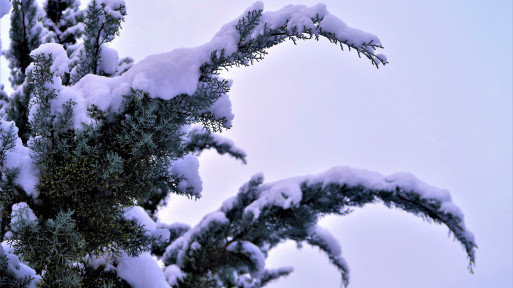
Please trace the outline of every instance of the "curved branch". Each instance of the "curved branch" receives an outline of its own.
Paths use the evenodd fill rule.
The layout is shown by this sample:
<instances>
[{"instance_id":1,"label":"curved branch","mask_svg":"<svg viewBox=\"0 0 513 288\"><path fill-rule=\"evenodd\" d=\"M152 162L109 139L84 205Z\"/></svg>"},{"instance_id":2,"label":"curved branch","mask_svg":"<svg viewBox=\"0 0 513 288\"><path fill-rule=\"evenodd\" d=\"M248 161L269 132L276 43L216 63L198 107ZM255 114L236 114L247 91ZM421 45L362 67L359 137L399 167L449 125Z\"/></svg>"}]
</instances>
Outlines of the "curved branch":
<instances>
[{"instance_id":1,"label":"curved branch","mask_svg":"<svg viewBox=\"0 0 513 288\"><path fill-rule=\"evenodd\" d=\"M330 214L345 215L350 207L360 207L380 200L389 207L393 206L418 216L445 224L465 248L470 262L470 269L474 264L476 246L472 233L465 228L462 211L451 201L449 193L445 190L428 185L409 174L404 173L385 176L374 172L346 167L335 167L321 174L299 177L263 185L263 176L257 175L241 188L237 196L228 199L218 211L202 220L197 226L169 246L164 257L166 265L177 264L186 272L196 274L215 273L221 269L232 269L238 272L235 262L207 262L200 259L211 259L232 253L230 257L238 257L227 249L236 242L248 242L257 247L266 255L269 250L286 240L292 240L300 244L304 242L323 250L340 272L344 286L349 282L349 269L341 254L340 246L330 233L316 225L320 217ZM213 241L211 236L205 239L205 235L216 235L217 241ZM195 263L196 266L181 267L185 263ZM202 247L202 253L197 253L196 247Z\"/></svg>"}]
</instances>

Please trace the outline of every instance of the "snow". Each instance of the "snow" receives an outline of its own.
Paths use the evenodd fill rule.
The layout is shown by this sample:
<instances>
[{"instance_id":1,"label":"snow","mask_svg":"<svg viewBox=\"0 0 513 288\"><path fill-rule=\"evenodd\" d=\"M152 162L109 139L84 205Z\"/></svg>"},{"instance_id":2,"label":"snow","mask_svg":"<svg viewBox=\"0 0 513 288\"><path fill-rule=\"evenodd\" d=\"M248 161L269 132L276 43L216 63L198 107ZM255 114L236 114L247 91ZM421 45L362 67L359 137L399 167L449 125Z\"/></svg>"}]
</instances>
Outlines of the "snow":
<instances>
[{"instance_id":1,"label":"snow","mask_svg":"<svg viewBox=\"0 0 513 288\"><path fill-rule=\"evenodd\" d=\"M16 136L15 143L15 147L5 153L6 157L3 168L19 168L19 173L15 180L15 183L21 186L27 194L37 199L38 193L35 187L38 182L38 172L30 156L30 149L24 146L21 140ZM13 133L17 136L18 130L13 122L0 119L0 131L9 131L10 127L14 127Z\"/></svg>"},{"instance_id":2,"label":"snow","mask_svg":"<svg viewBox=\"0 0 513 288\"><path fill-rule=\"evenodd\" d=\"M253 278L257 278L263 274L265 270L265 256L262 252L259 247L250 242L246 241L239 242L235 242L230 244L226 249L228 251L245 254L252 260L256 267L256 271L251 271L250 274Z\"/></svg>"},{"instance_id":3,"label":"snow","mask_svg":"<svg viewBox=\"0 0 513 288\"><path fill-rule=\"evenodd\" d=\"M139 206L135 206L126 208L125 212L123 216L127 219L134 220L138 223L144 226L147 231L147 234L160 238L161 241L166 241L169 239L170 235L169 229L164 226L160 225L152 220L151 218L143 208Z\"/></svg>"},{"instance_id":4,"label":"snow","mask_svg":"<svg viewBox=\"0 0 513 288\"><path fill-rule=\"evenodd\" d=\"M273 183L265 184L260 187L258 198L244 209L245 215L253 215L253 219L257 218L264 207L275 206L281 207L285 209L298 205L302 197L301 184L305 183L306 185L311 186L321 184L325 187L331 184L335 184L349 188L355 188L359 187L363 189L365 193L372 193L378 191L384 193L401 193L405 198L410 193L414 194L429 203L433 203L435 208L434 212L445 219L448 216L456 217L457 224L446 223L453 232L457 234L458 239L468 248L475 244L473 234L465 228L464 220L464 216L460 209L452 202L449 192L447 190L434 187L425 183L409 173L398 173L388 176L382 175L376 172L348 167L335 167L327 171L316 175L292 178ZM228 202L225 206L229 206Z\"/></svg>"},{"instance_id":5,"label":"snow","mask_svg":"<svg viewBox=\"0 0 513 288\"><path fill-rule=\"evenodd\" d=\"M10 13L12 6L9 0L0 0L0 19L4 16ZM0 56L2 53L2 43L0 38Z\"/></svg>"},{"instance_id":6,"label":"snow","mask_svg":"<svg viewBox=\"0 0 513 288\"><path fill-rule=\"evenodd\" d=\"M40 9L37 14L36 19L31 19L29 20L34 22L25 21L27 22L25 23L30 23L34 26L27 26L31 29L29 29L28 37L33 39L39 36L36 35L45 35L47 30L47 28L42 25L44 24L38 20L41 18L43 13Z\"/></svg>"},{"instance_id":7,"label":"snow","mask_svg":"<svg viewBox=\"0 0 513 288\"><path fill-rule=\"evenodd\" d=\"M33 50L29 55L33 58L40 54L44 55L47 60L50 55L53 61L51 66L50 71L56 75L61 77L68 72L69 59L63 46L57 43L44 43L46 44L41 44L38 48Z\"/></svg>"},{"instance_id":8,"label":"snow","mask_svg":"<svg viewBox=\"0 0 513 288\"><path fill-rule=\"evenodd\" d=\"M83 29L85 28L84 23L80 22L72 26L67 28L61 35L61 38L64 39L70 35L76 35L85 30ZM75 17L74 15L70 15L70 17ZM66 11L70 11L72 10L68 10Z\"/></svg>"},{"instance_id":9,"label":"snow","mask_svg":"<svg viewBox=\"0 0 513 288\"><path fill-rule=\"evenodd\" d=\"M339 18L329 13L324 4L318 4L311 7L300 5L289 5L277 11L263 13L261 22L255 29L251 37L255 37L263 32L265 23L270 28L276 28L282 26L286 26L288 31L292 31L295 26L299 34L308 29L313 29L314 34L319 34L312 19L318 17L323 19L319 24L323 32L327 32L334 33L339 41L358 47L361 47L363 43L369 44L372 40L372 44L381 45L380 40L374 35L350 27Z\"/></svg>"},{"instance_id":10,"label":"snow","mask_svg":"<svg viewBox=\"0 0 513 288\"><path fill-rule=\"evenodd\" d=\"M217 119L225 118L225 122L223 122L223 127L228 128L232 127L232 122L234 118L234 114L233 114L231 109L232 105L229 97L227 94L223 94L219 99L214 102L210 108L210 111L214 116Z\"/></svg>"},{"instance_id":11,"label":"snow","mask_svg":"<svg viewBox=\"0 0 513 288\"><path fill-rule=\"evenodd\" d=\"M336 167L329 170L324 173L309 177L306 180L308 184L319 183L326 185L331 183L344 184L351 187L363 186L373 190L379 190L395 192L397 188L403 191L411 191L418 195L423 199L436 201L441 203L440 211L455 216L459 218L463 218L463 214L459 208L452 202L449 191L432 186L420 180L413 175L409 173L402 172L393 174L388 176L384 176L378 173L366 170L347 167Z\"/></svg>"},{"instance_id":12,"label":"snow","mask_svg":"<svg viewBox=\"0 0 513 288\"><path fill-rule=\"evenodd\" d=\"M222 206L220 210L226 213L232 209L234 208L237 203L237 197L235 196L233 196L223 201Z\"/></svg>"},{"instance_id":13,"label":"snow","mask_svg":"<svg viewBox=\"0 0 513 288\"><path fill-rule=\"evenodd\" d=\"M190 128L188 133L193 134L208 134L216 146L222 146L229 147L230 152L245 156L246 154L243 150L235 146L234 142L230 139L216 133L210 132L210 133L206 131L204 127L200 125L195 125Z\"/></svg>"},{"instance_id":14,"label":"snow","mask_svg":"<svg viewBox=\"0 0 513 288\"><path fill-rule=\"evenodd\" d=\"M124 6L126 10L126 5L124 0L96 0L96 6L99 7L103 5L105 5L105 12L111 16L116 19L123 19L123 15L117 10L120 10L122 6ZM93 2L92 0L88 3L88 7L92 6Z\"/></svg>"},{"instance_id":15,"label":"snow","mask_svg":"<svg viewBox=\"0 0 513 288\"><path fill-rule=\"evenodd\" d=\"M248 194L248 192L252 184L250 183L263 183L264 175L261 173L257 173L251 177L250 181L246 183L240 188L239 193L240 194ZM238 195L229 198L223 202L220 211L222 211L226 213L233 209L234 205L238 205L238 201L239 196ZM255 195L251 195L248 197L252 197Z\"/></svg>"},{"instance_id":16,"label":"snow","mask_svg":"<svg viewBox=\"0 0 513 288\"><path fill-rule=\"evenodd\" d=\"M71 97L76 103L73 127L78 130L83 122L89 124L93 122L88 115L87 107L94 104L102 111L116 113L119 109L124 95L129 94L130 88L141 90L148 93L150 97L168 100L182 94L193 95L197 89L199 84L200 66L210 61L211 52L224 50L225 55L230 55L238 50L239 34L235 27L240 17L223 26L208 43L197 47L176 49L170 52L150 56L135 64L131 69L119 76L105 79L100 76L90 75L83 78L69 91L60 90L67 95L61 98ZM314 24L311 19L317 15L325 19L319 24L323 30L339 33L337 39L359 46L364 42L380 43L376 36L349 27L342 21L328 13L324 5L318 5L309 8L301 5L291 5L277 11L263 13L261 22L254 30L250 37L256 37L263 32L264 24L273 27L284 25L288 22L288 28L292 29L292 25L298 25L298 29L302 32L303 26L312 28ZM224 95L213 104L210 110L216 118L226 118L225 127L230 127L233 119L230 101L228 95ZM116 17L122 17L117 10L124 4L123 0L101 0L96 3L105 3L110 14ZM113 71L115 55L113 51L105 48L102 53L105 59L102 63L106 72ZM263 10L263 2L257 2L245 11ZM246 11L241 17L246 16ZM320 32L314 29L314 33Z\"/></svg>"},{"instance_id":17,"label":"snow","mask_svg":"<svg viewBox=\"0 0 513 288\"><path fill-rule=\"evenodd\" d=\"M126 281L134 288L145 288L149 287L154 288L168 288L169 286L163 272L157 263L149 253L144 253L136 257L131 257L124 255L118 258L118 265L116 268L118 276Z\"/></svg>"},{"instance_id":18,"label":"snow","mask_svg":"<svg viewBox=\"0 0 513 288\"><path fill-rule=\"evenodd\" d=\"M258 199L253 202L245 208L244 212L245 214L252 213L254 219L258 218L261 210L265 207L270 206L276 206L288 209L292 207L296 207L300 202L302 198L302 192L299 185L293 182L285 181L281 181L283 182L278 182L262 192L258 198Z\"/></svg>"},{"instance_id":19,"label":"snow","mask_svg":"<svg viewBox=\"0 0 513 288\"><path fill-rule=\"evenodd\" d=\"M180 159L176 160L172 165L170 169L170 173L175 176L181 178L178 184L178 189L181 193L188 194L192 194L193 196L200 197L202 189L202 181L199 174L199 161L197 157L192 155L187 155Z\"/></svg>"},{"instance_id":20,"label":"snow","mask_svg":"<svg viewBox=\"0 0 513 288\"><path fill-rule=\"evenodd\" d=\"M84 77L75 85L71 87L62 87L58 96L54 101L56 109L62 109L62 104L72 99L76 104L73 108L73 128L78 129L82 128L82 123L89 124L93 124L93 119L90 118L86 109L92 105L96 105L101 110L107 112L117 112L123 100L123 95L128 95L130 92L130 87L127 83L112 81L112 78L90 74Z\"/></svg>"},{"instance_id":21,"label":"snow","mask_svg":"<svg viewBox=\"0 0 513 288\"><path fill-rule=\"evenodd\" d=\"M463 215L460 209L453 205L450 195L448 191L431 186L423 182L411 174L407 173L399 173L388 176L384 176L378 173L367 170L348 167L335 167L323 173L315 175L294 178L263 185L262 188L263 192L259 198L265 198L275 205L279 205L286 209L292 204L301 201L301 195L300 184L305 182L309 185L313 185L317 183L321 183L325 186L332 184L346 185L349 188L361 186L374 190L379 190L395 192L397 187L405 191L413 191L424 199L429 199L438 201L446 205L446 210L442 210L461 218ZM274 194L286 194L285 198L281 195ZM295 197L292 201L289 197Z\"/></svg>"},{"instance_id":22,"label":"snow","mask_svg":"<svg viewBox=\"0 0 513 288\"><path fill-rule=\"evenodd\" d=\"M34 288L39 281L42 280L40 276L36 274L36 271L25 264L20 260L18 256L14 254L14 249L10 246L5 243L1 243L0 248L0 256L6 255L8 262L8 270L14 272L16 278L23 280L27 276L32 277L34 280L29 284L28 288Z\"/></svg>"},{"instance_id":23,"label":"snow","mask_svg":"<svg viewBox=\"0 0 513 288\"><path fill-rule=\"evenodd\" d=\"M11 227L21 219L19 218L26 220L34 221L38 220L34 213L28 205L28 204L24 202L19 202L21 203L13 204L12 208L11 219L11 224L10 222Z\"/></svg>"},{"instance_id":24,"label":"snow","mask_svg":"<svg viewBox=\"0 0 513 288\"><path fill-rule=\"evenodd\" d=\"M116 71L119 57L116 49L108 47L106 44L102 44L100 48L100 59L99 66L100 70L108 74L114 74Z\"/></svg>"},{"instance_id":25,"label":"snow","mask_svg":"<svg viewBox=\"0 0 513 288\"><path fill-rule=\"evenodd\" d=\"M159 223L158 226L160 227L164 227L168 229L177 230L188 230L191 228L190 225L183 223L177 223L169 224Z\"/></svg>"},{"instance_id":26,"label":"snow","mask_svg":"<svg viewBox=\"0 0 513 288\"><path fill-rule=\"evenodd\" d=\"M320 239L322 239L322 242L326 244L329 250L329 253L334 256L341 255L342 251L339 243L337 239L327 230L317 225L316 225L307 230L308 234L315 238Z\"/></svg>"},{"instance_id":27,"label":"snow","mask_svg":"<svg viewBox=\"0 0 513 288\"><path fill-rule=\"evenodd\" d=\"M255 36L263 31L263 23L267 23L268 28L274 29L285 25L290 32L295 25L298 29L298 33L302 33L304 28L315 28L312 19L318 15L322 17L328 13L324 4L318 4L312 7L308 7L303 5L288 5L278 11L263 13L262 21L253 34ZM288 22L285 20L290 19Z\"/></svg>"},{"instance_id":28,"label":"snow","mask_svg":"<svg viewBox=\"0 0 513 288\"><path fill-rule=\"evenodd\" d=\"M363 31L349 27L341 20L332 14L326 13L322 22L323 32L330 32L336 34L338 39L344 40L348 40L347 44L356 46L357 47L364 43L370 43L372 40L372 44L381 45L380 40L375 36L371 34L363 32Z\"/></svg>"},{"instance_id":29,"label":"snow","mask_svg":"<svg viewBox=\"0 0 513 288\"><path fill-rule=\"evenodd\" d=\"M107 271L111 270L115 268L112 264L112 257L108 255L96 255L92 256L88 254L84 257L84 261L88 267L91 267L96 270L97 269L101 266L104 266L106 271Z\"/></svg>"},{"instance_id":30,"label":"snow","mask_svg":"<svg viewBox=\"0 0 513 288\"><path fill-rule=\"evenodd\" d=\"M344 273L344 277L345 281L348 281L349 267L346 261L342 256L342 250L338 241L329 231L317 225L315 225L307 231L310 235L313 238L317 241L322 243L326 246L328 255L332 261L336 262L337 265L343 269Z\"/></svg>"},{"instance_id":31,"label":"snow","mask_svg":"<svg viewBox=\"0 0 513 288\"><path fill-rule=\"evenodd\" d=\"M200 223L189 230L183 235L174 241L167 247L165 252L162 258L169 258L170 254L177 254L177 262L176 264L180 266L186 250L193 244L193 240L196 234L198 234L202 231L208 231L209 228L215 225L221 225L229 223L229 221L224 213L220 211L216 211L208 214L200 221Z\"/></svg>"},{"instance_id":32,"label":"snow","mask_svg":"<svg viewBox=\"0 0 513 288\"><path fill-rule=\"evenodd\" d=\"M209 58L202 56L199 49L177 49L172 52L163 54L149 56L142 61L136 64L128 71L122 75L124 81L131 83L132 89L139 89L148 92L153 97L168 100L180 94L187 94L192 95L196 90L200 73L199 66Z\"/></svg>"},{"instance_id":33,"label":"snow","mask_svg":"<svg viewBox=\"0 0 513 288\"><path fill-rule=\"evenodd\" d=\"M169 285L172 286L177 286L179 280L181 281L187 275L176 265L171 265L165 268L164 274Z\"/></svg>"}]
</instances>

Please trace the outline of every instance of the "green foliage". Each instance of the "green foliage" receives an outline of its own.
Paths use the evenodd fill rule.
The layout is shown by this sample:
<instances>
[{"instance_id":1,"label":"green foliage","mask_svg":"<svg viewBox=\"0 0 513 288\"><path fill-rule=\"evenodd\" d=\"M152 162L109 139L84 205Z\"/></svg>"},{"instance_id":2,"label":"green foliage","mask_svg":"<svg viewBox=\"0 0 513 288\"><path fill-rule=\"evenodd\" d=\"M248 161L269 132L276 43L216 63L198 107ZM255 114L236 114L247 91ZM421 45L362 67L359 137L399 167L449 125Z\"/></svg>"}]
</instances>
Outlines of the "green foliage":
<instances>
[{"instance_id":1,"label":"green foliage","mask_svg":"<svg viewBox=\"0 0 513 288\"><path fill-rule=\"evenodd\" d=\"M10 223L11 208L13 204L21 202L29 202L30 198L26 194L21 187L14 183L19 173L19 168L5 168L4 163L6 159L6 153L14 148L15 146L16 133L13 125L11 125L8 130L0 129L0 192L1 190L0 197L0 239L2 239L7 231L9 221Z\"/></svg>"},{"instance_id":2,"label":"green foliage","mask_svg":"<svg viewBox=\"0 0 513 288\"><path fill-rule=\"evenodd\" d=\"M42 27L37 25L40 18L37 3L33 0L12 0L12 5L10 37L11 41L10 48L6 56L9 61L9 67L11 70L11 85L15 88L23 83L25 76L25 71L31 62L30 55L29 57L30 52L41 44L41 39Z\"/></svg>"},{"instance_id":3,"label":"green foliage","mask_svg":"<svg viewBox=\"0 0 513 288\"><path fill-rule=\"evenodd\" d=\"M371 42L357 46L322 29L322 16L315 16L311 27L289 27L289 22L277 27L270 27L264 23L262 32L254 33L262 20L262 10L251 10L236 23L235 29L239 34L236 51L229 55L224 49L211 51L209 59L199 67L198 87L192 95L181 94L168 100L157 98L141 90L132 89L124 95L120 106L110 110L103 110L93 104L86 108L93 123L74 123L74 110L78 105L72 100L62 101L61 90L90 74L112 77L120 75L132 67L134 61L129 57L119 60L116 73L108 73L100 69L102 47L117 35L126 14L125 6L115 1L92 0L83 13L77 0L46 0L41 16L33 0L13 0L11 36L13 40L9 54L13 86L20 88L11 96L9 106L4 108L9 119L15 121L19 136L29 150L38 175L37 196L27 195L16 182L20 168L5 168L6 153L15 147L16 135L14 126L0 131L0 185L1 237L7 239L21 259L43 277L37 287L130 287L129 283L117 276L116 269L123 254L134 258L149 250L167 266L174 265L185 275L177 279L179 287L261 287L292 272L291 268L268 270L262 266L268 251L286 240L318 247L341 273L343 284L349 283L347 265L316 224L321 216L332 214L345 216L352 208L379 201L433 221L446 224L465 248L473 265L475 243L465 238L462 219L449 213L440 212L441 202L425 200L413 191L397 190L393 192L368 187L306 181L300 183L301 198L298 204L285 207L269 202L256 212L247 208L264 197L270 186L263 184L263 176L255 176L219 210L206 216L199 225L193 228L183 224L151 223L170 232L170 237L159 237L143 224L124 216L135 205L141 206L155 221L158 208L165 204L170 193L199 198L193 187L179 187L186 176L171 172L174 164L189 154L198 154L210 148L246 163L246 154L213 133L230 127L230 120L215 115L211 106L230 91L230 83L219 77L220 70L236 66L248 66L263 59L268 48L288 40L293 41L326 38L333 43L351 49L368 58L377 66L387 62L374 54L374 49L382 47ZM61 43L71 59L71 72L59 77L52 71L53 55L38 54L30 58L30 52L44 41ZM15 279L12 271L8 270L7 258L0 254L0 287L24 287L32 283L33 278ZM28 207L13 211L13 205L24 201ZM200 124L205 129L187 130L191 124ZM87 261L93 258L106 262L96 266ZM42 20L43 26L35 26L36 20Z\"/></svg>"},{"instance_id":4,"label":"green foliage","mask_svg":"<svg viewBox=\"0 0 513 288\"><path fill-rule=\"evenodd\" d=\"M119 30L126 14L126 8L123 4L117 7L109 7L101 1L93 0L89 3L85 13L84 24L83 49L78 51L80 60L74 68L71 74L71 82L75 83L86 75L90 74L107 75L99 69L99 64L101 60L101 53L102 45L111 42L115 36L119 35Z\"/></svg>"},{"instance_id":5,"label":"green foliage","mask_svg":"<svg viewBox=\"0 0 513 288\"><path fill-rule=\"evenodd\" d=\"M84 20L83 12L79 9L80 1L72 0L46 0L44 3L44 9L46 13L45 26L48 28L49 32L45 37L46 42L55 42L61 44L66 48L71 45L75 44L77 40L83 34L82 24Z\"/></svg>"},{"instance_id":6,"label":"green foliage","mask_svg":"<svg viewBox=\"0 0 513 288\"><path fill-rule=\"evenodd\" d=\"M265 282L262 275L253 275L257 270L258 261L251 253L257 249L267 256L267 251L286 240L293 240L299 245L305 243L318 248L326 254L334 266L340 271L345 286L349 281L347 264L330 242L330 238L326 236L328 232L317 226L319 218L326 215L347 215L352 207L359 207L379 201L426 219L445 224L466 250L471 267L474 262L475 243L467 237L460 217L441 209L441 202L434 199L424 199L414 190L404 188L396 183L395 190L375 188L371 185L350 185L317 177L303 180L299 183L301 194L299 203L288 206L278 205L273 199L278 196L269 194L280 190L274 188L272 184L262 185L263 179L262 175L257 175L241 188L237 196L229 200L218 211L206 216L191 232L173 241L162 258L166 265L178 265L187 275L184 281L190 287L198 287L207 279L216 279L222 283L220 287L238 286L234 284L233 275L238 275L235 279L246 279L247 283L254 285ZM253 204L259 207L258 213L251 208ZM282 191L279 197L288 197Z\"/></svg>"},{"instance_id":7,"label":"green foliage","mask_svg":"<svg viewBox=\"0 0 513 288\"><path fill-rule=\"evenodd\" d=\"M131 288L131 286L125 281L117 276L117 274L113 271L108 270L103 266L99 267L96 269L86 266L82 272L82 288L115 288L113 287L121 288Z\"/></svg>"},{"instance_id":8,"label":"green foliage","mask_svg":"<svg viewBox=\"0 0 513 288\"><path fill-rule=\"evenodd\" d=\"M80 279L77 268L73 264L83 256L83 242L82 237L76 230L76 225L74 219L72 218L73 212L59 212L55 219L49 219L42 223L37 220L32 220L29 216L30 212L22 208L17 211L14 215L17 219L11 226L13 234L9 242L16 252L23 256L24 260L30 263L33 268L40 273L45 270L45 276L41 283L41 287L79 287L80 283Z\"/></svg>"},{"instance_id":9,"label":"green foliage","mask_svg":"<svg viewBox=\"0 0 513 288\"><path fill-rule=\"evenodd\" d=\"M25 84L21 86L21 90L16 90L11 97L10 101L10 105L6 107L7 118L12 121L14 121L18 130L18 135L21 139L24 144L26 144L30 135L30 127L28 122L29 108L30 96L32 92L32 86L25 82Z\"/></svg>"},{"instance_id":10,"label":"green foliage","mask_svg":"<svg viewBox=\"0 0 513 288\"><path fill-rule=\"evenodd\" d=\"M203 151L211 148L215 149L218 154L222 155L227 154L238 160L242 161L243 165L247 163L246 158L246 154L242 150L235 148L231 142L221 140L220 142L218 139L219 136L215 135L209 131L203 131L196 129L189 132L188 140L184 148L186 152L191 153L199 154Z\"/></svg>"},{"instance_id":11,"label":"green foliage","mask_svg":"<svg viewBox=\"0 0 513 288\"><path fill-rule=\"evenodd\" d=\"M0 84L0 111L4 110L7 105L8 105L9 99L7 94L4 90L4 85L2 84ZM0 113L2 113L1 111Z\"/></svg>"},{"instance_id":12,"label":"green foliage","mask_svg":"<svg viewBox=\"0 0 513 288\"><path fill-rule=\"evenodd\" d=\"M38 24L40 17L38 10L39 8L35 0L12 0L12 6L10 36L11 42L10 47L5 55L9 62L11 86L15 89L22 85L25 81L26 75L25 71L31 62L30 52L42 43L41 37L44 32L42 26ZM28 139L29 131L27 118L28 116L28 106L30 99L31 87L24 84L21 90L17 90L11 98L10 106L6 110L9 120L14 120L19 130L19 136L25 144Z\"/></svg>"}]
</instances>

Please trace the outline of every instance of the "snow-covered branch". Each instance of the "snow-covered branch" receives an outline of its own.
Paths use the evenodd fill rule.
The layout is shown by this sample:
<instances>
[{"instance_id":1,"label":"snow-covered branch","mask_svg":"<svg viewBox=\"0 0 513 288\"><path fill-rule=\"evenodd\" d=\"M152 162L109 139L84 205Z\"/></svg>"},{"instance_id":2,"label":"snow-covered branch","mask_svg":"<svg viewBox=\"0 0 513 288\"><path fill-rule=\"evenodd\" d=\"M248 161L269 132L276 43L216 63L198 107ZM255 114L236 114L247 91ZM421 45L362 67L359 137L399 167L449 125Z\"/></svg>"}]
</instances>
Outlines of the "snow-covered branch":
<instances>
[{"instance_id":1,"label":"snow-covered branch","mask_svg":"<svg viewBox=\"0 0 513 288\"><path fill-rule=\"evenodd\" d=\"M337 167L320 174L290 179L263 185L263 176L257 175L241 188L237 196L227 200L220 209L202 220L198 225L176 240L167 249L164 257L166 265L178 265L184 272L196 275L208 272L217 273L226 269L240 269L240 263L219 260L212 262L199 260L215 258L209 254L222 255L232 255L230 259L251 255L267 255L267 251L285 240L292 240L300 243L304 241L323 250L341 273L343 283L347 285L349 269L341 254L340 246L333 236L326 230L316 225L319 218L328 214L346 215L351 207L359 207L381 200L385 205L396 207L429 220L446 225L466 250L471 266L474 264L476 243L473 235L465 226L462 212L451 200L449 193L445 190L428 185L409 174L403 173L386 176L370 171L345 167ZM245 272L252 274L255 281L259 280L257 271L263 271L260 257L246 257L245 260L254 261ZM217 235L215 241L204 235ZM218 237L223 237L220 244ZM237 256L229 253L238 252ZM253 267L261 267L255 271Z\"/></svg>"},{"instance_id":2,"label":"snow-covered branch","mask_svg":"<svg viewBox=\"0 0 513 288\"><path fill-rule=\"evenodd\" d=\"M216 133L210 132L206 130L200 126L193 126L189 131L188 135L188 139L185 145L185 152L200 154L203 150L212 148L216 150L220 155L226 154L230 155L236 159L241 160L245 165L246 161L246 153L242 150L234 145L233 141Z\"/></svg>"}]
</instances>

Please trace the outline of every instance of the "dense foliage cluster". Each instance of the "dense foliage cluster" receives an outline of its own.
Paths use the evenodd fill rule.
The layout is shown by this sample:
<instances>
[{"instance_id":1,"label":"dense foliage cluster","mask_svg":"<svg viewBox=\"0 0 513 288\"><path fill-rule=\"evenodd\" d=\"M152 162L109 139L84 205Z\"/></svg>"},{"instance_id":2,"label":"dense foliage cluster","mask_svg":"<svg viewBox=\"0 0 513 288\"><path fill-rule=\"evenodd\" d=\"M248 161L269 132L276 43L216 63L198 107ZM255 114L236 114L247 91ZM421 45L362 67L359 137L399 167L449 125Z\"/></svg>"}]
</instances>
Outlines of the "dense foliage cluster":
<instances>
[{"instance_id":1,"label":"dense foliage cluster","mask_svg":"<svg viewBox=\"0 0 513 288\"><path fill-rule=\"evenodd\" d=\"M263 59L267 49L286 40L292 41L324 38L368 58L376 66L386 63L386 57L374 52L382 46L375 36L350 28L320 5L313 7L289 6L277 12L263 13L262 3L256 3L239 18L223 27L210 43L198 47L150 57L137 64L129 58L118 59L118 52L106 45L117 35L126 14L124 0L93 0L82 10L77 0L45 0L42 10L34 0L12 0L10 46L6 54L11 72L10 82L15 92L8 96L2 91L2 116L0 128L0 256L0 287L263 287L269 282L292 272L292 268L266 269L265 260L269 251L285 240L312 245L323 251L340 272L344 285L349 282L348 266L333 235L317 225L319 218L329 214L346 215L349 209L378 201L446 225L465 249L473 266L475 244L472 234L466 230L461 212L451 201L447 192L427 185L409 175L386 176L349 168L336 168L319 175L264 185L262 175L256 175L217 211L207 215L197 226L157 222L157 209L165 205L170 193L199 198L202 190L196 155L210 148L246 163L246 155L229 140L215 133L230 127L232 117L228 95L231 83L219 76L219 71L233 66L248 66ZM178 82L167 68L166 63L184 78Z\"/></svg>"}]
</instances>

